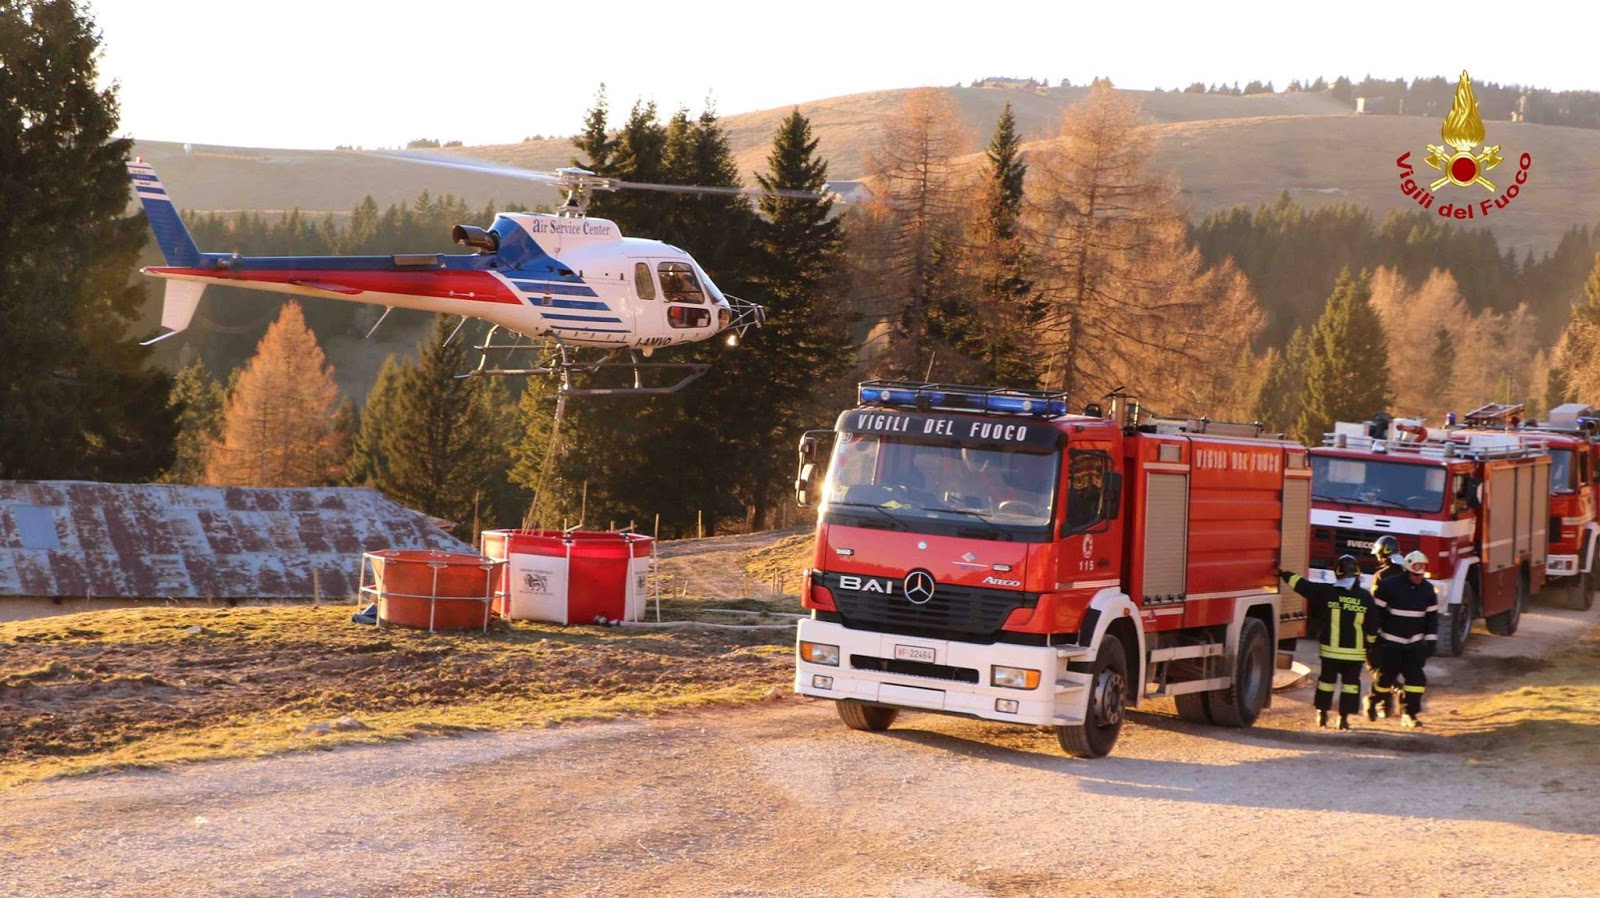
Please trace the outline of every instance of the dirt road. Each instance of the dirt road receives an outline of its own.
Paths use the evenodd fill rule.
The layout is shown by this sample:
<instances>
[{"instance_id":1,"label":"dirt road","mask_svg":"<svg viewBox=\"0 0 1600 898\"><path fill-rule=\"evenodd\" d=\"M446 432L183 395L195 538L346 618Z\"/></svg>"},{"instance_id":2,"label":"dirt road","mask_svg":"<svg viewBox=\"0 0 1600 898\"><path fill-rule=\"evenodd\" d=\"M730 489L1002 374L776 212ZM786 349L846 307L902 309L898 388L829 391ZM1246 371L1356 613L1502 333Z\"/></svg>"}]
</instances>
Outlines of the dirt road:
<instances>
[{"instance_id":1,"label":"dirt road","mask_svg":"<svg viewBox=\"0 0 1600 898\"><path fill-rule=\"evenodd\" d=\"M0 894L18 896L356 896L663 895L1012 896L1041 895L1592 896L1600 892L1600 758L1566 753L1559 764L1452 729L1451 711L1482 687L1504 688L1544 650L1568 642L1596 616L1540 609L1513 640L1479 639L1470 658L1433 661L1435 729L1419 737L1381 723L1347 734L1306 730L1308 687L1281 694L1257 730L1195 728L1161 713L1139 713L1110 758L1087 762L1064 758L1047 731L911 714L887 734L844 730L827 704L797 699L653 719L414 742L29 785L0 796Z\"/></svg>"}]
</instances>

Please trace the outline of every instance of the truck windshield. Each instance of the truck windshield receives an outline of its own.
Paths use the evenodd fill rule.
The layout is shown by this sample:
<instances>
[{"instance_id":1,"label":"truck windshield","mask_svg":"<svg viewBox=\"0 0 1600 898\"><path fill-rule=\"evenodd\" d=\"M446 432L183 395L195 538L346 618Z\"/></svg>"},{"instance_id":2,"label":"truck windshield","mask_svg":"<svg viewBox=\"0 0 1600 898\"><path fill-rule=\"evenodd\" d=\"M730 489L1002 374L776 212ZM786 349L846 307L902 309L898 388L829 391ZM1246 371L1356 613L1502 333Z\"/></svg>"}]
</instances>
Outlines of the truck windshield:
<instances>
[{"instance_id":1,"label":"truck windshield","mask_svg":"<svg viewBox=\"0 0 1600 898\"><path fill-rule=\"evenodd\" d=\"M839 434L825 492L828 508L870 507L884 510L911 529L928 529L918 524L943 521L969 529L976 523L1006 530L1018 528L1048 528L1052 515L1059 468L1059 452L1028 452L899 440L870 434Z\"/></svg>"},{"instance_id":2,"label":"truck windshield","mask_svg":"<svg viewBox=\"0 0 1600 898\"><path fill-rule=\"evenodd\" d=\"M1313 498L1353 504L1368 505L1384 509L1397 509L1420 512L1437 512L1443 508L1448 474L1446 466L1313 455L1311 461L1313 476Z\"/></svg>"},{"instance_id":3,"label":"truck windshield","mask_svg":"<svg viewBox=\"0 0 1600 898\"><path fill-rule=\"evenodd\" d=\"M1574 453L1570 450L1551 450L1549 454L1551 459L1551 492L1570 493L1576 492L1577 488L1576 470L1573 461Z\"/></svg>"}]
</instances>

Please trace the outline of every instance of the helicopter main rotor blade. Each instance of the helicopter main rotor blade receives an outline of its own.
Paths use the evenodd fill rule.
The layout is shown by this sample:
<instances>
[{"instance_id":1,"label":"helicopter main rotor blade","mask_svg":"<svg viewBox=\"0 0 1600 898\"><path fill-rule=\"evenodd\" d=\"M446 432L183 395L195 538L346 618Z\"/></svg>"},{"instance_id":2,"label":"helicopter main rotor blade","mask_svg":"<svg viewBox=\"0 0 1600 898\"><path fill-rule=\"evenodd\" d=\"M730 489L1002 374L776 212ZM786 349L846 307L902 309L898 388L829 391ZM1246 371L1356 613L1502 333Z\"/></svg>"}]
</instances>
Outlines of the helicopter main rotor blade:
<instances>
[{"instance_id":1,"label":"helicopter main rotor blade","mask_svg":"<svg viewBox=\"0 0 1600 898\"><path fill-rule=\"evenodd\" d=\"M404 152L383 152L375 154L382 157L403 161L538 182L557 187L571 186L572 179L553 172L540 171L470 159ZM592 183L587 186L600 186ZM597 178L593 181L605 180Z\"/></svg>"},{"instance_id":2,"label":"helicopter main rotor blade","mask_svg":"<svg viewBox=\"0 0 1600 898\"><path fill-rule=\"evenodd\" d=\"M831 194L789 189L765 189L758 187L702 186L694 185L679 185L611 180L612 185L618 189L634 189L665 192L747 196L756 197L771 196L819 201L838 199Z\"/></svg>"},{"instance_id":3,"label":"helicopter main rotor blade","mask_svg":"<svg viewBox=\"0 0 1600 898\"><path fill-rule=\"evenodd\" d=\"M816 193L802 190L747 187L684 185L624 181L594 174L581 169L569 168L552 172L535 170L465 158L408 152L385 152L378 154L386 158L545 183L562 188L582 187L588 189L612 190L629 189L676 193L760 197L769 196L816 201L842 201L843 197L831 192Z\"/></svg>"}]
</instances>

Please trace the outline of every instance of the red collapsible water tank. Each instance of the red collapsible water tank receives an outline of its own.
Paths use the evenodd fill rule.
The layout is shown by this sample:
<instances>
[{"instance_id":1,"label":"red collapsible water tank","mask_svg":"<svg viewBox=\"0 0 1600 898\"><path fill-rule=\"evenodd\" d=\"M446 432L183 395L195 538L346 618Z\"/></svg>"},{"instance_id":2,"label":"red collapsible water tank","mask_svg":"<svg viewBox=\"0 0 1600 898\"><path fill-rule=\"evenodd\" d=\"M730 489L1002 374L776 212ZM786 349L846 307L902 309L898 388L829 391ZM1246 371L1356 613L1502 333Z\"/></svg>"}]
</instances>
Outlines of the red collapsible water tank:
<instances>
[{"instance_id":1,"label":"red collapsible water tank","mask_svg":"<svg viewBox=\"0 0 1600 898\"><path fill-rule=\"evenodd\" d=\"M363 585L360 592L378 602L377 618L381 623L434 630L486 628L498 572L503 563L476 554L400 549L365 553L364 559L374 572L372 586Z\"/></svg>"},{"instance_id":2,"label":"red collapsible water tank","mask_svg":"<svg viewBox=\"0 0 1600 898\"><path fill-rule=\"evenodd\" d=\"M495 593L495 611L506 618L577 624L642 619L653 538L628 533L584 531L532 530L495 530L482 533L482 549L485 556L504 562Z\"/></svg>"}]
</instances>

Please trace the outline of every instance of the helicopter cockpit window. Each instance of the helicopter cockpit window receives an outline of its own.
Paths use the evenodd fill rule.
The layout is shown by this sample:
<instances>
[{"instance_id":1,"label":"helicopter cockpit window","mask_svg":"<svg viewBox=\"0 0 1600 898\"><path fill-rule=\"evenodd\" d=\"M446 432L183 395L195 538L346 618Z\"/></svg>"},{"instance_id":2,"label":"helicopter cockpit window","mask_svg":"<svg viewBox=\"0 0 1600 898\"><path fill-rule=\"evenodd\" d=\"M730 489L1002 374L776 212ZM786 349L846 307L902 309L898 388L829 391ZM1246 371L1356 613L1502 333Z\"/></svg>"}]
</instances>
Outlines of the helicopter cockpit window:
<instances>
[{"instance_id":1,"label":"helicopter cockpit window","mask_svg":"<svg viewBox=\"0 0 1600 898\"><path fill-rule=\"evenodd\" d=\"M654 300L656 296L654 284L648 264L644 262L637 262L634 268L634 273L636 292L641 300Z\"/></svg>"},{"instance_id":2,"label":"helicopter cockpit window","mask_svg":"<svg viewBox=\"0 0 1600 898\"><path fill-rule=\"evenodd\" d=\"M663 297L667 302L674 302L704 304L705 300L704 293L692 268L689 264L681 262L661 262L658 267Z\"/></svg>"}]
</instances>

